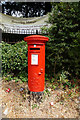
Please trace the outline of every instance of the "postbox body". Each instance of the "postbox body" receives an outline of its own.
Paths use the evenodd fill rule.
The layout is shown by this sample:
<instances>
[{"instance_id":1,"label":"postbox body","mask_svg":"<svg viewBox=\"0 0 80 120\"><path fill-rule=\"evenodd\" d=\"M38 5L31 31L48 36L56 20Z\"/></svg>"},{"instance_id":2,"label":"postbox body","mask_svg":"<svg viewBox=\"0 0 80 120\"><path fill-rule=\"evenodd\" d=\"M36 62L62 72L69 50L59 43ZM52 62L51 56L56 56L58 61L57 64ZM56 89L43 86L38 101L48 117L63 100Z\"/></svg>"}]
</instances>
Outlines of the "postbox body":
<instances>
[{"instance_id":1,"label":"postbox body","mask_svg":"<svg viewBox=\"0 0 80 120\"><path fill-rule=\"evenodd\" d=\"M28 89L33 92L42 92L44 90L45 84L45 42L48 41L48 38L43 36L37 35L31 35L33 36L25 37L24 39L28 44Z\"/></svg>"}]
</instances>

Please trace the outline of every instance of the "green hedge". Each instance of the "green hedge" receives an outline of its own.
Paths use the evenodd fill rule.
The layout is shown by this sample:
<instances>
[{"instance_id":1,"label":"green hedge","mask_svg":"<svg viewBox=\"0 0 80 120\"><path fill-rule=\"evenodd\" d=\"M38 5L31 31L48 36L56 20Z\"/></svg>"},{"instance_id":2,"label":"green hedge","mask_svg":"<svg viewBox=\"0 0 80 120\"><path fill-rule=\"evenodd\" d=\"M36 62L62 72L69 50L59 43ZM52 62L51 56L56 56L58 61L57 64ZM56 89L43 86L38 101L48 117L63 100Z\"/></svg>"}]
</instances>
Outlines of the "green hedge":
<instances>
[{"instance_id":1,"label":"green hedge","mask_svg":"<svg viewBox=\"0 0 80 120\"><path fill-rule=\"evenodd\" d=\"M64 3L66 2L54 3L52 1L52 10L50 14L49 15L48 20L47 22L51 25L48 29L48 27L43 27L42 30L43 36L47 32L49 39L49 40L46 45L46 73L47 73L51 76L56 77L56 74L60 73L67 71L69 74L69 76L73 76L77 78L80 78L80 13L79 15L80 9L80 2L74 3Z\"/></svg>"},{"instance_id":2,"label":"green hedge","mask_svg":"<svg viewBox=\"0 0 80 120\"><path fill-rule=\"evenodd\" d=\"M20 72L26 71L27 74L27 43L24 41L14 44L15 45L8 44L2 41L2 71L3 75L5 73L13 73L18 74Z\"/></svg>"}]
</instances>

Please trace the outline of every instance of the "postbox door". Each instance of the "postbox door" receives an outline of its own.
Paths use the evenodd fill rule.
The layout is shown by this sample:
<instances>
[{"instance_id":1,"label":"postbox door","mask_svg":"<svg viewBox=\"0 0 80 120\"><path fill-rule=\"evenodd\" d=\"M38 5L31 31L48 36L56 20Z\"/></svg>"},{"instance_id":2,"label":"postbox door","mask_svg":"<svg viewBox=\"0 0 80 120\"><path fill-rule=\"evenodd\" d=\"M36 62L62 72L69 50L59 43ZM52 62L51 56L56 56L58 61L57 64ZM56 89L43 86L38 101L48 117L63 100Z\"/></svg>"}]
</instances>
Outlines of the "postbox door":
<instances>
[{"instance_id":1,"label":"postbox door","mask_svg":"<svg viewBox=\"0 0 80 120\"><path fill-rule=\"evenodd\" d=\"M44 90L44 86L45 72L44 73L45 67L45 46L43 45L38 45L34 48L33 44L32 46L31 46L27 49L29 50L28 57L28 67L29 65L28 70L28 82L29 90L32 91L36 92L39 91L37 92L42 91Z\"/></svg>"}]
</instances>

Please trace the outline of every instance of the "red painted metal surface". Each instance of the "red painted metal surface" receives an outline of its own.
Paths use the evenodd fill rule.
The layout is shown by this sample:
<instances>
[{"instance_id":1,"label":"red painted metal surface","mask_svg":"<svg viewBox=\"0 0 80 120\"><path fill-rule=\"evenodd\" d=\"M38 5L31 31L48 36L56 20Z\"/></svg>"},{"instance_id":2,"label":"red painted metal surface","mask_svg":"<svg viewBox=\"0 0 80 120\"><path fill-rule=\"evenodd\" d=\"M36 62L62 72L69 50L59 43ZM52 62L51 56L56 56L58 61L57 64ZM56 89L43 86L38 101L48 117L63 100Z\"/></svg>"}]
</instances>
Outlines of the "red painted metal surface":
<instances>
[{"instance_id":1,"label":"red painted metal surface","mask_svg":"<svg viewBox=\"0 0 80 120\"><path fill-rule=\"evenodd\" d=\"M26 37L24 39L28 44L28 87L30 91L35 92L42 92L44 90L45 80L45 42L49 40L49 38L47 37L42 36L38 35L34 35Z\"/></svg>"}]
</instances>

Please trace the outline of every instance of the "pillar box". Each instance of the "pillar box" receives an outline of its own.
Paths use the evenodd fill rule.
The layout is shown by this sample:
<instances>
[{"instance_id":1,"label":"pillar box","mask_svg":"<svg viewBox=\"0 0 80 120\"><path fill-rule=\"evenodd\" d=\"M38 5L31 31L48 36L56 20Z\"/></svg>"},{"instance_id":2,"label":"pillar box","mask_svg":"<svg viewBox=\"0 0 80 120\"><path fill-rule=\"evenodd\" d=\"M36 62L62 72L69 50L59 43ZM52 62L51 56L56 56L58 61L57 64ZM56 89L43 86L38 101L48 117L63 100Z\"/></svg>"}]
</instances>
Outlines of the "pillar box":
<instances>
[{"instance_id":1,"label":"pillar box","mask_svg":"<svg viewBox=\"0 0 80 120\"><path fill-rule=\"evenodd\" d=\"M28 87L29 91L34 92L42 92L44 90L45 82L45 44L47 40L48 42L49 38L44 36L38 35L32 35L27 37L26 38L25 36L24 41L26 41L28 45Z\"/></svg>"}]
</instances>

